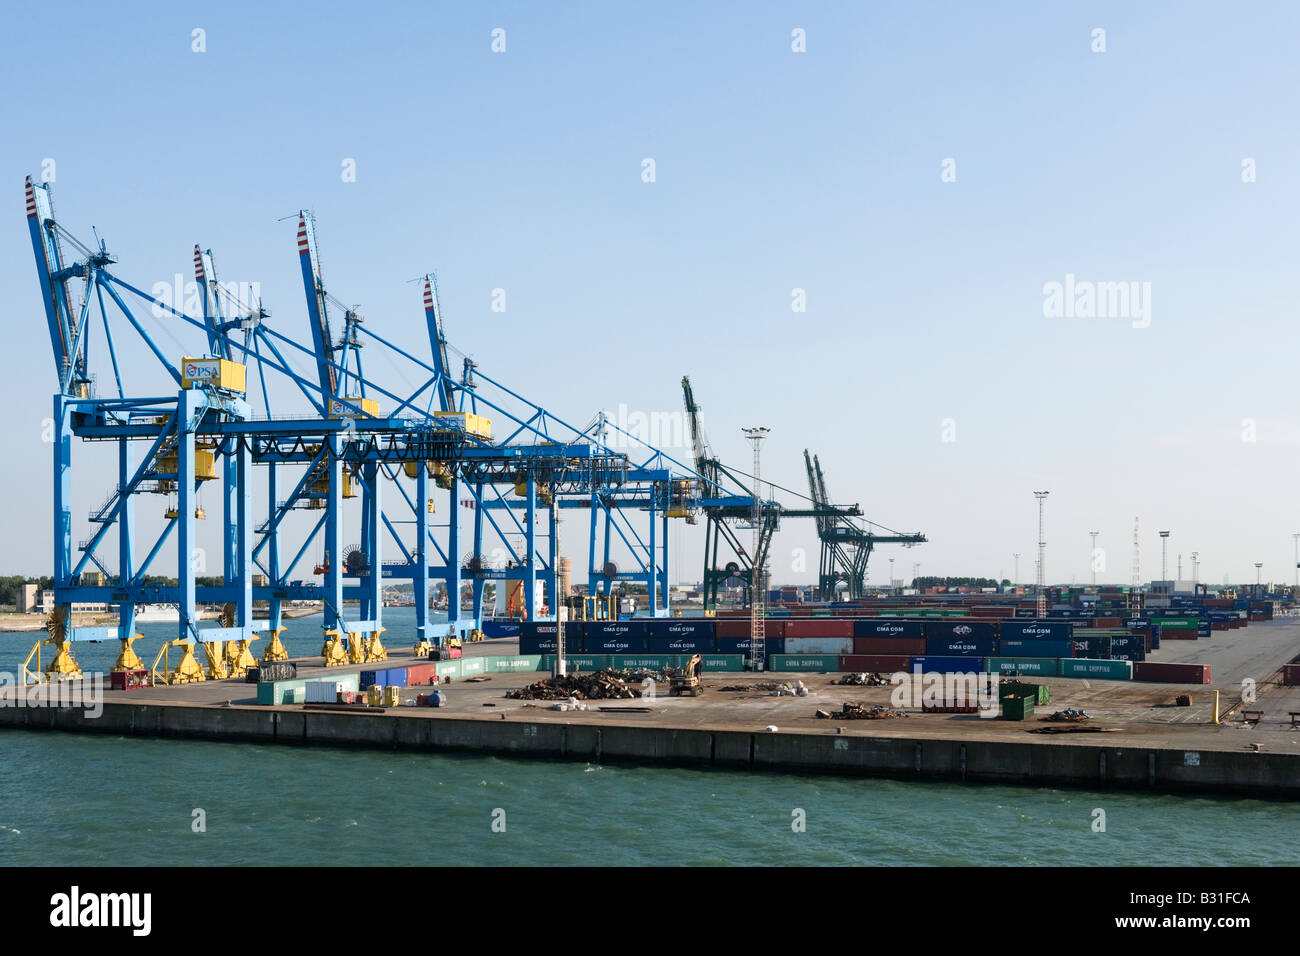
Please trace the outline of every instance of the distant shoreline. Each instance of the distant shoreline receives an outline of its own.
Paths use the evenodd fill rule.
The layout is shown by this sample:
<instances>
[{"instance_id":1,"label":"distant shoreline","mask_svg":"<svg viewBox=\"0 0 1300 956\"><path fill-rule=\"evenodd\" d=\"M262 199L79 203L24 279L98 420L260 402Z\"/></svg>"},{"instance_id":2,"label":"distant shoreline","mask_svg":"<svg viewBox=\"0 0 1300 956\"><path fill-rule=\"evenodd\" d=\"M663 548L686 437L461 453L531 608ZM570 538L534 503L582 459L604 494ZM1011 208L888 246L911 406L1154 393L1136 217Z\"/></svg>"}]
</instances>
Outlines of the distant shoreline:
<instances>
[{"instance_id":1,"label":"distant shoreline","mask_svg":"<svg viewBox=\"0 0 1300 956\"><path fill-rule=\"evenodd\" d=\"M40 613L15 612L0 614L0 633L29 633L45 630L46 614ZM118 624L118 617L115 613L74 613L73 618L73 626L113 626ZM314 615L321 612L321 606L317 604L309 607L287 607L282 609L282 618L287 619L295 619ZM219 610L205 610L199 612L199 620L215 620L219 615ZM255 609L255 619L266 620L264 612L259 618L258 612L262 609ZM141 623L175 623L167 621L140 622Z\"/></svg>"}]
</instances>

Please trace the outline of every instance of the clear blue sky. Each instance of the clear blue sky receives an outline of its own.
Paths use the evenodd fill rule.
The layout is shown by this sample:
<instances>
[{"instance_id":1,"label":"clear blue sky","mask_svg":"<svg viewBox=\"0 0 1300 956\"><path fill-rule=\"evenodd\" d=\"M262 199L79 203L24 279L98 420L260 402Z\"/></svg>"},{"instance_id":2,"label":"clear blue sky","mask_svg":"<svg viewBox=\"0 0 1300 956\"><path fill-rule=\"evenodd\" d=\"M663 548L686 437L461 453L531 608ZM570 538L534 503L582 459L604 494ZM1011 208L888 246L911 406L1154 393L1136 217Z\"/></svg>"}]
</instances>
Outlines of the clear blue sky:
<instances>
[{"instance_id":1,"label":"clear blue sky","mask_svg":"<svg viewBox=\"0 0 1300 956\"><path fill-rule=\"evenodd\" d=\"M769 425L764 474L803 490L802 449L819 452L832 495L895 528L924 531L932 542L918 549L881 548L871 578L883 581L888 555L925 573L1011 575L1015 551L1028 581L1036 538L1033 490L1049 488L1047 578L1088 580L1088 530L1100 530L1112 581L1129 581L1134 516L1142 517L1143 578L1159 573L1158 528L1173 529L1171 553L1201 551L1203 579L1290 578L1300 431L1293 414L1299 137L1294 119L1300 72L1300 17L1294 4L727 4L584 5L413 4L371 12L355 4L69 4L0 38L6 81L0 163L10 194L0 247L7 348L0 398L7 412L0 573L50 572L49 447L39 440L55 380L21 200L22 177L54 158L58 218L83 239L95 225L119 259L118 274L143 288L189 270L193 243L213 248L223 280L258 281L277 328L307 333L291 213L314 208L329 289L402 344L426 351L415 275L438 270L449 338L496 377L581 424L601 408L677 411L682 373L691 374L716 452L745 465L741 425ZM1150 282L1151 322L1043 316L1043 286L1069 274L1082 280ZM813 528L788 523L773 547L776 580L814 579ZM78 477L75 539L112 482L103 472ZM698 528L675 549L679 579L698 575ZM809 548L809 572L789 573L791 549ZM143 355L130 372L139 383L158 381ZM507 312L491 312L491 289L507 289ZM792 29L806 30L807 53L791 52ZM791 312L793 288L806 289L807 312ZM506 30L507 52L490 52L495 27ZM192 53L192 29L206 30L206 53ZM644 157L656 160L656 182L640 181ZM356 183L341 181L343 159L356 159ZM1245 157L1256 160L1257 182L1241 182ZM940 181L945 158L956 160L957 182ZM1106 29L1106 53L1091 51L1096 27ZM1243 419L1254 419L1257 441L1242 442ZM943 442L943 419L954 419L957 441Z\"/></svg>"}]
</instances>

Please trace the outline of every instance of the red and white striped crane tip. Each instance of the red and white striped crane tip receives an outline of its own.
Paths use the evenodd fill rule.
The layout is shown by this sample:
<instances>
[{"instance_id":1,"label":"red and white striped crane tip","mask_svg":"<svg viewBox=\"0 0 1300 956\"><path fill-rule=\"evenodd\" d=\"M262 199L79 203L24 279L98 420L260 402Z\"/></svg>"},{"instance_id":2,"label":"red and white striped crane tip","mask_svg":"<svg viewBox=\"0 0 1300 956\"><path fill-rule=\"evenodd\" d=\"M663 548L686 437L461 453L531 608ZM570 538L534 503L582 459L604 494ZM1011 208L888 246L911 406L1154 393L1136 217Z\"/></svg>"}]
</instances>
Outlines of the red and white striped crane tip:
<instances>
[{"instance_id":1,"label":"red and white striped crane tip","mask_svg":"<svg viewBox=\"0 0 1300 956\"><path fill-rule=\"evenodd\" d=\"M427 310L432 309L434 305L431 284L427 277L424 284L424 306Z\"/></svg>"},{"instance_id":2,"label":"red and white striped crane tip","mask_svg":"<svg viewBox=\"0 0 1300 956\"><path fill-rule=\"evenodd\" d=\"M301 254L308 254L309 248L305 216L300 214L299 228L298 233L298 249Z\"/></svg>"},{"instance_id":3,"label":"red and white striped crane tip","mask_svg":"<svg viewBox=\"0 0 1300 956\"><path fill-rule=\"evenodd\" d=\"M28 218L34 218L37 214L36 202L34 188L31 177L27 175L25 183L26 213Z\"/></svg>"},{"instance_id":4,"label":"red and white striped crane tip","mask_svg":"<svg viewBox=\"0 0 1300 956\"><path fill-rule=\"evenodd\" d=\"M203 281L205 275L200 248L196 243L194 253L194 264L196 280Z\"/></svg>"}]
</instances>

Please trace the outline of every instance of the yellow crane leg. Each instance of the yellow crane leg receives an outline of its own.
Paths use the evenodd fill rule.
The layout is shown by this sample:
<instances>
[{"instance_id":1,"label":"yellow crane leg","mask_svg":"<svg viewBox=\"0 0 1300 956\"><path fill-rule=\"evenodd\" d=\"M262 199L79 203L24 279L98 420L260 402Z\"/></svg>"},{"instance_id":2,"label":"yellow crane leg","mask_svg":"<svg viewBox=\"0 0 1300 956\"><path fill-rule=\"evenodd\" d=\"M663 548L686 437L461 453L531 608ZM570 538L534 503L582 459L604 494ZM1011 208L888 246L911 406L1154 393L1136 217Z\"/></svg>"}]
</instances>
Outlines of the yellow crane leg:
<instances>
[{"instance_id":1,"label":"yellow crane leg","mask_svg":"<svg viewBox=\"0 0 1300 956\"><path fill-rule=\"evenodd\" d=\"M387 661L387 653L380 640L380 634L386 629L381 627L377 630L370 632L370 633L365 649L367 661Z\"/></svg>"},{"instance_id":2,"label":"yellow crane leg","mask_svg":"<svg viewBox=\"0 0 1300 956\"><path fill-rule=\"evenodd\" d=\"M342 666L348 663L348 655L343 645L343 638L338 630L328 630L324 632L326 637L321 653L324 667Z\"/></svg>"},{"instance_id":3,"label":"yellow crane leg","mask_svg":"<svg viewBox=\"0 0 1300 956\"><path fill-rule=\"evenodd\" d=\"M224 658L223 641L203 641L203 645L207 662L206 678L212 680L225 680L229 675Z\"/></svg>"},{"instance_id":4,"label":"yellow crane leg","mask_svg":"<svg viewBox=\"0 0 1300 956\"><path fill-rule=\"evenodd\" d=\"M359 663L363 663L367 660L366 653L366 641L359 632L347 632L347 644L348 662L354 664Z\"/></svg>"},{"instance_id":5,"label":"yellow crane leg","mask_svg":"<svg viewBox=\"0 0 1300 956\"><path fill-rule=\"evenodd\" d=\"M133 643L143 637L139 632L130 637L120 639L121 648L111 670L115 672L144 669L144 665L133 648Z\"/></svg>"},{"instance_id":6,"label":"yellow crane leg","mask_svg":"<svg viewBox=\"0 0 1300 956\"><path fill-rule=\"evenodd\" d=\"M289 656L280 639L280 634L286 629L282 627L273 629L272 628L270 640L262 658L263 662L287 661Z\"/></svg>"},{"instance_id":7,"label":"yellow crane leg","mask_svg":"<svg viewBox=\"0 0 1300 956\"><path fill-rule=\"evenodd\" d=\"M71 641L51 638L47 642L53 644L57 651L56 656L45 670L46 677L51 681L73 680L83 678L82 669L71 654Z\"/></svg>"},{"instance_id":8,"label":"yellow crane leg","mask_svg":"<svg viewBox=\"0 0 1300 956\"><path fill-rule=\"evenodd\" d=\"M227 642L225 657L228 671L231 677L244 677L249 668L257 666L257 661L250 649L251 643L259 638L251 637L250 638Z\"/></svg>"}]
</instances>

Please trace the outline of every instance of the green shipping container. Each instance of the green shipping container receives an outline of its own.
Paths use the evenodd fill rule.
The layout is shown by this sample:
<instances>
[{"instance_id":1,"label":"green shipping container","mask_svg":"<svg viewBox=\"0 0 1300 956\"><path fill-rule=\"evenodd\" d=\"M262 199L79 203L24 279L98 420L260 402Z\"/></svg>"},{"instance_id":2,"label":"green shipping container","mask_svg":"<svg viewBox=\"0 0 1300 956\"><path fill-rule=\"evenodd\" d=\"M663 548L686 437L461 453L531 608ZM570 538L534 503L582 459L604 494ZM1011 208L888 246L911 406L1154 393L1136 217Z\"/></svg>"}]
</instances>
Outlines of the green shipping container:
<instances>
[{"instance_id":1,"label":"green shipping container","mask_svg":"<svg viewBox=\"0 0 1300 956\"><path fill-rule=\"evenodd\" d=\"M839 655L807 655L785 654L777 655L773 654L768 656L767 667L769 671L826 673L837 671L839 666Z\"/></svg>"},{"instance_id":2,"label":"green shipping container","mask_svg":"<svg viewBox=\"0 0 1300 956\"><path fill-rule=\"evenodd\" d=\"M522 671L532 671L537 670L541 660L541 655L529 655L525 656L495 656L485 658L487 673L508 673Z\"/></svg>"},{"instance_id":3,"label":"green shipping container","mask_svg":"<svg viewBox=\"0 0 1300 956\"><path fill-rule=\"evenodd\" d=\"M1058 659L1050 658L992 657L984 659L984 672L1001 674L1010 672L1028 676L1057 676L1060 672Z\"/></svg>"},{"instance_id":4,"label":"green shipping container","mask_svg":"<svg viewBox=\"0 0 1300 956\"><path fill-rule=\"evenodd\" d=\"M718 671L727 672L738 672L744 670L745 662L745 655L702 655L702 667L705 673Z\"/></svg>"},{"instance_id":5,"label":"green shipping container","mask_svg":"<svg viewBox=\"0 0 1300 956\"><path fill-rule=\"evenodd\" d=\"M1060 676L1064 677L1115 680L1132 680L1132 661L1119 660L1070 659L1062 659Z\"/></svg>"},{"instance_id":6,"label":"green shipping container","mask_svg":"<svg viewBox=\"0 0 1300 956\"><path fill-rule=\"evenodd\" d=\"M1044 705L1050 702L1050 687L1045 684L1034 684L1011 680L999 682L999 699L1004 699L1008 697L1026 697L1034 701L1035 705Z\"/></svg>"},{"instance_id":7,"label":"green shipping container","mask_svg":"<svg viewBox=\"0 0 1300 956\"><path fill-rule=\"evenodd\" d=\"M257 694L259 704L266 705L275 705L299 703L305 702L306 698L305 686L307 682L304 678L286 681L272 682L259 682Z\"/></svg>"},{"instance_id":8,"label":"green shipping container","mask_svg":"<svg viewBox=\"0 0 1300 956\"><path fill-rule=\"evenodd\" d=\"M463 677L479 675L484 673L486 669L486 658L478 657L461 658L459 662L460 666L460 676Z\"/></svg>"},{"instance_id":9,"label":"green shipping container","mask_svg":"<svg viewBox=\"0 0 1300 956\"><path fill-rule=\"evenodd\" d=\"M1034 699L1030 697L1009 697L1001 700L1001 719L1021 721L1033 718L1035 706Z\"/></svg>"},{"instance_id":10,"label":"green shipping container","mask_svg":"<svg viewBox=\"0 0 1300 956\"><path fill-rule=\"evenodd\" d=\"M610 655L587 655L566 655L566 664L569 672L581 671L592 672L613 666L614 657ZM554 670L555 660L555 655L542 655L537 670L549 672Z\"/></svg>"},{"instance_id":11,"label":"green shipping container","mask_svg":"<svg viewBox=\"0 0 1300 956\"><path fill-rule=\"evenodd\" d=\"M435 662L435 673L439 679L450 677L457 680L461 675L461 659L452 659L454 660L439 661Z\"/></svg>"},{"instance_id":12,"label":"green shipping container","mask_svg":"<svg viewBox=\"0 0 1300 956\"><path fill-rule=\"evenodd\" d=\"M1197 618L1154 618L1151 623L1157 624L1163 629L1197 629L1199 622Z\"/></svg>"},{"instance_id":13,"label":"green shipping container","mask_svg":"<svg viewBox=\"0 0 1300 956\"><path fill-rule=\"evenodd\" d=\"M682 657L678 655L645 655L629 654L627 655L613 655L613 667L624 669L642 669L661 670L666 667L682 667Z\"/></svg>"}]
</instances>

